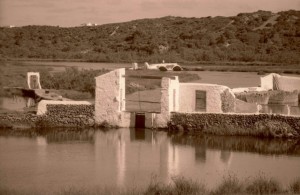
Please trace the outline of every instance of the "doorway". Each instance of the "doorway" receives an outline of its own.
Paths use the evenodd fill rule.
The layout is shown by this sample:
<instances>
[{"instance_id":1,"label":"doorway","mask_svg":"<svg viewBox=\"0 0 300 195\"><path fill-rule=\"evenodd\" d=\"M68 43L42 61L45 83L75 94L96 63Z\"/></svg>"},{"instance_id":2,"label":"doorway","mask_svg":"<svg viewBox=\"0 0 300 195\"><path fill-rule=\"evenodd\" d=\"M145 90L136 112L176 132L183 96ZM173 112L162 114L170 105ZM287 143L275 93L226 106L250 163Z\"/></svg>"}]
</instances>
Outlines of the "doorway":
<instances>
[{"instance_id":1,"label":"doorway","mask_svg":"<svg viewBox=\"0 0 300 195\"><path fill-rule=\"evenodd\" d=\"M136 113L135 116L135 128L145 128L145 113Z\"/></svg>"}]
</instances>

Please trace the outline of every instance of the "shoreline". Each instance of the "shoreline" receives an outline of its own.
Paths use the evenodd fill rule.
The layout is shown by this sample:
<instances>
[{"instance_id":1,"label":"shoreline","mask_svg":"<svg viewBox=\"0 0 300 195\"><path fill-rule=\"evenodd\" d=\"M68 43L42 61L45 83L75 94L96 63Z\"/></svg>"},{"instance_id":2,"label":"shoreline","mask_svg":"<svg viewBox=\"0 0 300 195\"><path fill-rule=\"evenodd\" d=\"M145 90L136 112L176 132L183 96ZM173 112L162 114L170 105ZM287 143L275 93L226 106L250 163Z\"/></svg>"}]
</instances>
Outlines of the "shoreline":
<instances>
[{"instance_id":1,"label":"shoreline","mask_svg":"<svg viewBox=\"0 0 300 195\"><path fill-rule=\"evenodd\" d=\"M284 139L289 138L296 139L300 139L300 117L271 114L227 114L205 113L172 113L172 115L167 128L156 128L152 130L163 130L172 133L177 133L179 132L194 136L206 135L237 136L245 136L261 138L265 138ZM90 106L85 107L86 113L77 114L69 113L59 114L61 110L56 106L52 106L50 114L38 115L31 113L0 113L0 128L10 130L33 130L38 131L47 129L62 128L80 129L91 128L109 129L120 128L105 122L96 125L94 117L90 114L94 111ZM78 106L75 110L81 109Z\"/></svg>"}]
</instances>

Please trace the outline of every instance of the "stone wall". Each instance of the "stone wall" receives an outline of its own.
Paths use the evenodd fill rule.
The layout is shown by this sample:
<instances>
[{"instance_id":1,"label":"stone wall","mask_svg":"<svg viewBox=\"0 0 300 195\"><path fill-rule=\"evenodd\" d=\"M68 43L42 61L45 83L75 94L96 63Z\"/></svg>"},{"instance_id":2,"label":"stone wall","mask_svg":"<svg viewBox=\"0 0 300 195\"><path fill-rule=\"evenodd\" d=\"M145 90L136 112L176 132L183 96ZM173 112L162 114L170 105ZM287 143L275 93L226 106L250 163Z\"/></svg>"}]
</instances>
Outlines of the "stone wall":
<instances>
[{"instance_id":1,"label":"stone wall","mask_svg":"<svg viewBox=\"0 0 300 195\"><path fill-rule=\"evenodd\" d=\"M42 118L53 126L94 126L94 105L47 105L47 109L48 111L46 115Z\"/></svg>"},{"instance_id":2,"label":"stone wall","mask_svg":"<svg viewBox=\"0 0 300 195\"><path fill-rule=\"evenodd\" d=\"M173 131L181 130L190 133L207 133L221 135L246 135L268 137L289 137L296 136L300 135L300 117L295 117L278 115L258 114L260 115L252 114L228 114L206 113L171 113L171 120L169 124L169 129Z\"/></svg>"},{"instance_id":3,"label":"stone wall","mask_svg":"<svg viewBox=\"0 0 300 195\"><path fill-rule=\"evenodd\" d=\"M235 106L234 106L235 108L234 113L259 113L259 105L256 103L250 103L237 99L235 99Z\"/></svg>"},{"instance_id":4,"label":"stone wall","mask_svg":"<svg viewBox=\"0 0 300 195\"><path fill-rule=\"evenodd\" d=\"M47 114L41 115L29 114L31 113L10 114L0 115L0 123L10 123L14 126L19 126L22 128L41 128L46 127L44 128L59 127L77 127L94 126L94 105L47 105Z\"/></svg>"},{"instance_id":5,"label":"stone wall","mask_svg":"<svg viewBox=\"0 0 300 195\"><path fill-rule=\"evenodd\" d=\"M47 113L47 109L49 105L91 105L91 103L86 101L61 101L47 100L43 100L39 102L37 108L37 115L43 115Z\"/></svg>"}]
</instances>

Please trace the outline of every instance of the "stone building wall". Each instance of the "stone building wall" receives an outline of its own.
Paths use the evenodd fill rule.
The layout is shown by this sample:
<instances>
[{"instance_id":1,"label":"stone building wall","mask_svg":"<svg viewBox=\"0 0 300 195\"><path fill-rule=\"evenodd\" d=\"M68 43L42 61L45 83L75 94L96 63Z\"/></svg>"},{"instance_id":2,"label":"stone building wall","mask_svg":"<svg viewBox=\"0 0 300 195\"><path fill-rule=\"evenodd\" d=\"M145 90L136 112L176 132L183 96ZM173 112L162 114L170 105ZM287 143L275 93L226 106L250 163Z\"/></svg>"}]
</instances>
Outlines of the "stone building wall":
<instances>
[{"instance_id":1,"label":"stone building wall","mask_svg":"<svg viewBox=\"0 0 300 195\"><path fill-rule=\"evenodd\" d=\"M278 74L272 73L266 76L262 77L261 78L261 87L265 89L266 90L277 90L290 91L299 90L300 92L300 77L282 76Z\"/></svg>"},{"instance_id":2,"label":"stone building wall","mask_svg":"<svg viewBox=\"0 0 300 195\"><path fill-rule=\"evenodd\" d=\"M300 78L298 77L285 76L275 75L274 80L275 86L273 87L277 87L273 90L279 90L288 91L292 92L292 91L296 90L300 91Z\"/></svg>"},{"instance_id":3,"label":"stone building wall","mask_svg":"<svg viewBox=\"0 0 300 195\"><path fill-rule=\"evenodd\" d=\"M161 87L161 112L155 116L155 122L154 126L158 128L163 128L167 127L167 124L170 119L170 110L172 106L173 100L172 102L169 100L173 99L172 96L172 92L173 90L171 82L172 82L170 78L162 78Z\"/></svg>"},{"instance_id":4,"label":"stone building wall","mask_svg":"<svg viewBox=\"0 0 300 195\"><path fill-rule=\"evenodd\" d=\"M125 68L121 69L118 69L97 77L96 78L95 109L95 120L97 124L106 123L115 126L125 127L129 127L131 118L130 113L125 112L125 77L124 79L125 73Z\"/></svg>"},{"instance_id":5,"label":"stone building wall","mask_svg":"<svg viewBox=\"0 0 300 195\"><path fill-rule=\"evenodd\" d=\"M275 75L276 75L278 74L271 73L271 74L264 76L260 78L261 87L266 90L274 89L273 88L273 79Z\"/></svg>"}]
</instances>

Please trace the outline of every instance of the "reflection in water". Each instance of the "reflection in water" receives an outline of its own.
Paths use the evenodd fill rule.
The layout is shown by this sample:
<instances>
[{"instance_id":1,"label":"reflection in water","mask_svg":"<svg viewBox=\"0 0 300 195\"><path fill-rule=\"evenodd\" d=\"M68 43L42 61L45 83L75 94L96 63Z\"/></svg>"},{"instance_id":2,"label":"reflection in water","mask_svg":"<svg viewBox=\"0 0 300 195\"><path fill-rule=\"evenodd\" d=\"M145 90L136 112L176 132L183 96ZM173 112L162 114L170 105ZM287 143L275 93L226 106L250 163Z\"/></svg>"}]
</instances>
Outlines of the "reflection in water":
<instances>
[{"instance_id":1,"label":"reflection in water","mask_svg":"<svg viewBox=\"0 0 300 195\"><path fill-rule=\"evenodd\" d=\"M94 130L86 130L82 131L54 131L50 132L45 135L47 142L50 143L52 142L57 143L62 142L60 143L71 142L93 142L94 136Z\"/></svg>"},{"instance_id":2,"label":"reflection in water","mask_svg":"<svg viewBox=\"0 0 300 195\"><path fill-rule=\"evenodd\" d=\"M229 151L223 151L222 149L220 156L221 161L226 164L229 164L230 162L231 152Z\"/></svg>"},{"instance_id":3,"label":"reflection in water","mask_svg":"<svg viewBox=\"0 0 300 195\"><path fill-rule=\"evenodd\" d=\"M0 169L1 175L6 175L1 180L2 185L19 189L35 189L39 190L64 188L68 186L85 187L97 186L106 187L146 186L150 181L152 176L156 176L159 181L168 183L172 181L172 177L180 175L206 183L207 187L212 187L222 180L222 176L232 172L236 174L238 178L243 179L263 172L284 184L288 183L295 178L300 170L299 166L300 156L300 145L298 141L255 139L247 137L236 137L202 136L196 138L184 135L168 135L164 132L139 129L117 129L119 130L99 131L88 130L82 131L59 131L47 133L43 136L24 136L0 135Z\"/></svg>"},{"instance_id":4,"label":"reflection in water","mask_svg":"<svg viewBox=\"0 0 300 195\"><path fill-rule=\"evenodd\" d=\"M207 150L205 143L204 144L203 142L195 146L195 157L196 161L201 163L205 163L206 159L206 148Z\"/></svg>"},{"instance_id":5,"label":"reflection in water","mask_svg":"<svg viewBox=\"0 0 300 195\"><path fill-rule=\"evenodd\" d=\"M278 114L289 115L300 115L300 106L295 105L291 105L285 104L284 105L278 104L268 104L266 105L261 105L261 108L260 113Z\"/></svg>"},{"instance_id":6,"label":"reflection in water","mask_svg":"<svg viewBox=\"0 0 300 195\"><path fill-rule=\"evenodd\" d=\"M288 155L295 155L300 156L300 140L294 139L289 140L281 139L270 139L249 137L245 136L246 137L238 136L240 137L228 136L222 136L204 135L191 139L189 137L182 135L184 136L173 135L171 139L173 144L190 145L194 146L198 149L196 151L200 150L201 153L201 148L216 149L223 151L228 151L249 152L270 155L276 154L279 155L283 154Z\"/></svg>"},{"instance_id":7,"label":"reflection in water","mask_svg":"<svg viewBox=\"0 0 300 195\"><path fill-rule=\"evenodd\" d=\"M145 137L146 139L146 131L143 129L130 129L130 139L131 141L142 140L146 140ZM150 138L151 139L152 139L152 135ZM149 137L148 138L147 140L149 140Z\"/></svg>"}]
</instances>

